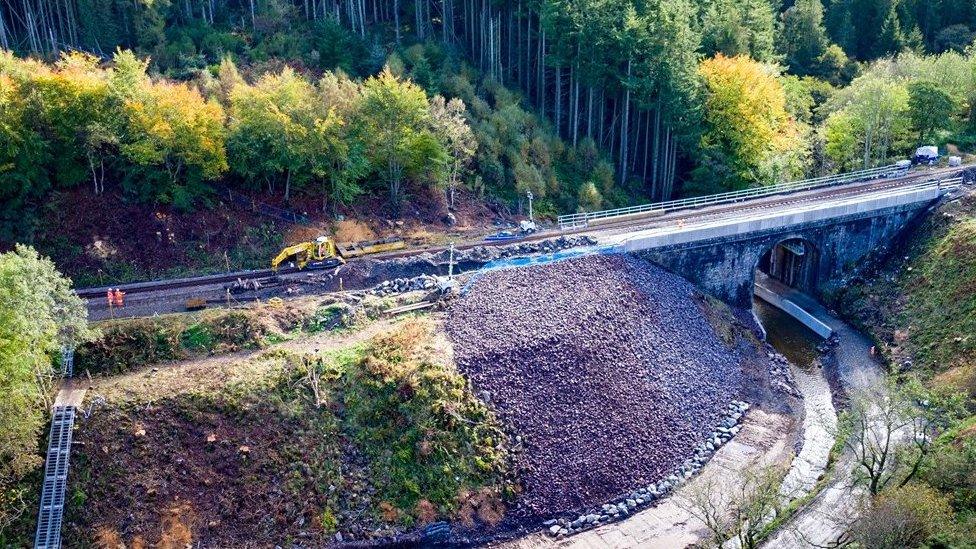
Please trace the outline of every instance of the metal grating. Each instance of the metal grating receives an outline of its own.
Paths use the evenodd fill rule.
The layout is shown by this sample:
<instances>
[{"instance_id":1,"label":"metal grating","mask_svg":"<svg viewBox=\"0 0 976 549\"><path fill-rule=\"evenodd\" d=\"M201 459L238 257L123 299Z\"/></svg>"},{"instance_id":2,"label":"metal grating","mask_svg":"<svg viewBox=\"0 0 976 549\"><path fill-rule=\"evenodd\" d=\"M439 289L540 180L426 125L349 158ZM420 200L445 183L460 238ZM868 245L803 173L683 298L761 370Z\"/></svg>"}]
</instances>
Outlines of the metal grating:
<instances>
[{"instance_id":1,"label":"metal grating","mask_svg":"<svg viewBox=\"0 0 976 549\"><path fill-rule=\"evenodd\" d=\"M62 349L63 377L68 378L73 377L73 367L74 347L66 345Z\"/></svg>"},{"instance_id":2,"label":"metal grating","mask_svg":"<svg viewBox=\"0 0 976 549\"><path fill-rule=\"evenodd\" d=\"M67 475L68 471L72 433L76 409L72 406L55 406L53 411L41 498L34 547L36 549L61 549L61 529L63 517Z\"/></svg>"}]
</instances>

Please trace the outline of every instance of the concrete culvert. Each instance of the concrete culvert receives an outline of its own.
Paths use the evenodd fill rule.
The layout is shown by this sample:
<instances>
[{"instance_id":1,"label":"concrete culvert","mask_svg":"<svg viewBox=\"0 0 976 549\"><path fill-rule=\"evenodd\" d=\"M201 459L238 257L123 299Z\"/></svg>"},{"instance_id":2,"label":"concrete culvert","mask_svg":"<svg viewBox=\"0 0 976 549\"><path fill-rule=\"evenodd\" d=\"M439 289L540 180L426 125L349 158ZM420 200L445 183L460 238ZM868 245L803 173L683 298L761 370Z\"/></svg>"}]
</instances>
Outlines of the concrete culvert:
<instances>
[{"instance_id":1,"label":"concrete culvert","mask_svg":"<svg viewBox=\"0 0 976 549\"><path fill-rule=\"evenodd\" d=\"M743 379L738 350L722 342L707 319L690 283L645 261L633 257L595 255L525 268L491 271L474 283L466 294L450 307L447 327L459 369L471 379L475 389L497 411L513 438L520 436L519 467L524 489L518 504L527 517L548 518L564 511L580 510L670 475L716 429L730 401L737 396Z\"/></svg>"}]
</instances>

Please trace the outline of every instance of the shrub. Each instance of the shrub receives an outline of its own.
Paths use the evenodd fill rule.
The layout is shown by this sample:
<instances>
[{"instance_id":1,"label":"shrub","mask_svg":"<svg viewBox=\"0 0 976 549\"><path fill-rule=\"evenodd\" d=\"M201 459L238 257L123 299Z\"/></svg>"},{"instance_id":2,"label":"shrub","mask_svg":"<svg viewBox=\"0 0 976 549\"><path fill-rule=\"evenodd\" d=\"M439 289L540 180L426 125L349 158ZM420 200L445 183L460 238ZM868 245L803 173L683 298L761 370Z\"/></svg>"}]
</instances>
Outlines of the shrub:
<instances>
[{"instance_id":1,"label":"shrub","mask_svg":"<svg viewBox=\"0 0 976 549\"><path fill-rule=\"evenodd\" d=\"M922 484L910 484L882 493L873 499L853 527L853 537L866 549L900 549L920 546L935 534L943 534L952 528L952 510L946 497L930 487Z\"/></svg>"},{"instance_id":2,"label":"shrub","mask_svg":"<svg viewBox=\"0 0 976 549\"><path fill-rule=\"evenodd\" d=\"M134 369L171 360L183 359L195 353L231 352L260 345L265 332L254 311L221 310L205 312L199 315L172 315L150 318L111 321L102 326L102 336L96 340L79 347L76 353L76 366L79 371L86 370L93 374L119 374Z\"/></svg>"},{"instance_id":3,"label":"shrub","mask_svg":"<svg viewBox=\"0 0 976 549\"><path fill-rule=\"evenodd\" d=\"M499 425L488 408L471 393L463 377L453 369L437 362L431 340L433 327L427 322L412 319L394 331L377 336L368 343L357 363L350 366L344 384L347 428L364 452L370 457L375 478L383 479L378 496L401 510L404 521L410 516L423 523L442 515L455 515L459 509L459 496L498 480L505 465L505 455L498 444L505 439Z\"/></svg>"}]
</instances>

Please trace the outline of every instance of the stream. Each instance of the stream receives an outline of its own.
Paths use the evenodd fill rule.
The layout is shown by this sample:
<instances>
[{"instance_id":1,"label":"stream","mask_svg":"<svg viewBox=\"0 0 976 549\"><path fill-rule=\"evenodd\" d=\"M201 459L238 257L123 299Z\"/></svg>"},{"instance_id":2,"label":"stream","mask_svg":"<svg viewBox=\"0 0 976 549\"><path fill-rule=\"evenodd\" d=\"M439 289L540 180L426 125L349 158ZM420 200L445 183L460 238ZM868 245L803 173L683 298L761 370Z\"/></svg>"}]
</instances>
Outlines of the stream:
<instances>
[{"instance_id":1,"label":"stream","mask_svg":"<svg viewBox=\"0 0 976 549\"><path fill-rule=\"evenodd\" d=\"M832 401L832 392L820 366L818 346L824 341L821 337L786 313L756 297L754 301L754 311L767 333L767 341L791 362L795 385L803 396L804 413L802 447L792 462L779 491L785 500L790 500L805 496L813 490L820 477L825 473L829 454L834 442L837 423L837 416Z\"/></svg>"},{"instance_id":2,"label":"stream","mask_svg":"<svg viewBox=\"0 0 976 549\"><path fill-rule=\"evenodd\" d=\"M768 342L792 364L802 370L810 370L819 356L818 346L823 342L822 338L791 316L761 299L754 297L753 304L754 310L766 333Z\"/></svg>"}]
</instances>

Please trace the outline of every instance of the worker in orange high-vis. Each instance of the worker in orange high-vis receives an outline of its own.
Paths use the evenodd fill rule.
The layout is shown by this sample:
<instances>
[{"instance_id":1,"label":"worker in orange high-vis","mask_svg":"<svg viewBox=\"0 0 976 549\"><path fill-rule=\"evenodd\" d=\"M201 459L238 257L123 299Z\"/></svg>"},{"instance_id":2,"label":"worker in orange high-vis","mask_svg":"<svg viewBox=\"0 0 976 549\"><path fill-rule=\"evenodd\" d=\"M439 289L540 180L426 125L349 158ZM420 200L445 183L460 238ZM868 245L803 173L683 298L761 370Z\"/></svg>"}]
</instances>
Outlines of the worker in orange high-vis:
<instances>
[{"instance_id":1,"label":"worker in orange high-vis","mask_svg":"<svg viewBox=\"0 0 976 549\"><path fill-rule=\"evenodd\" d=\"M116 306L121 308L124 307L125 293L120 289L115 289L115 300Z\"/></svg>"}]
</instances>

